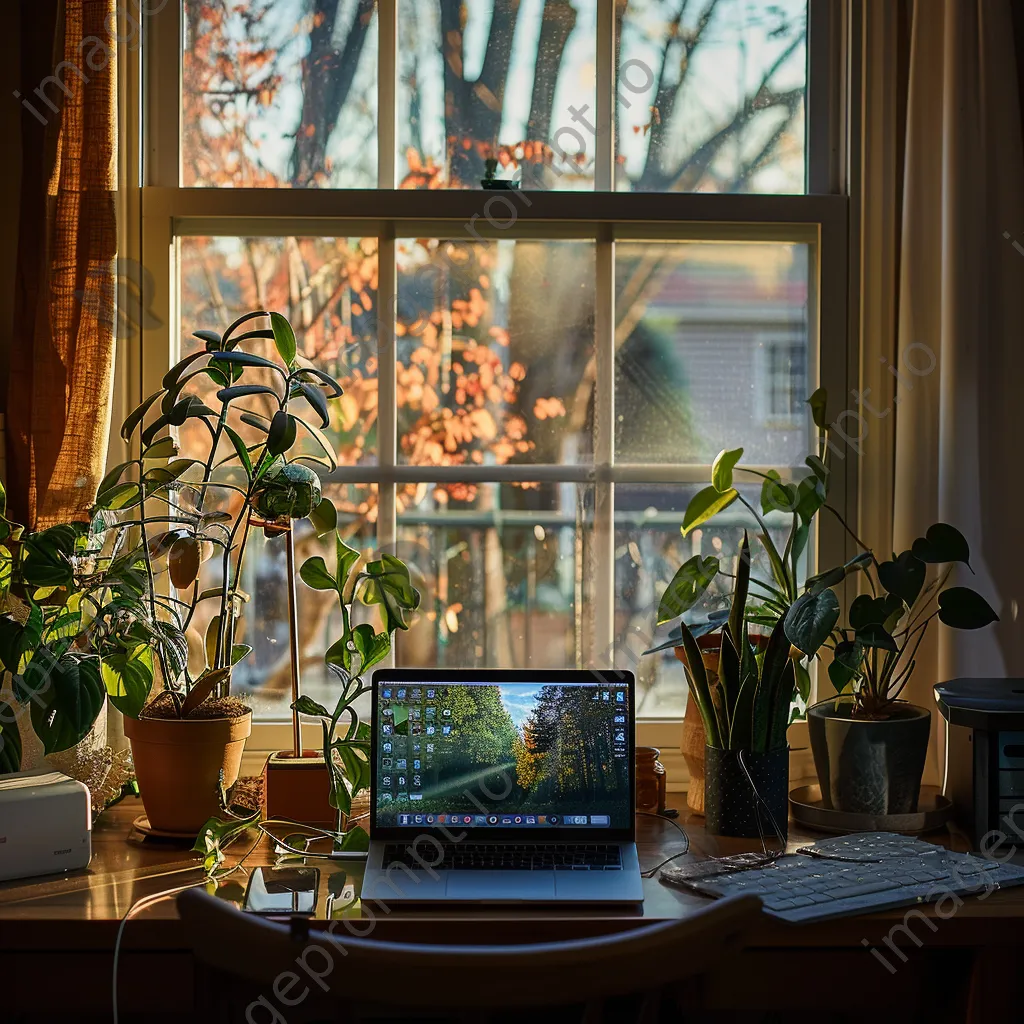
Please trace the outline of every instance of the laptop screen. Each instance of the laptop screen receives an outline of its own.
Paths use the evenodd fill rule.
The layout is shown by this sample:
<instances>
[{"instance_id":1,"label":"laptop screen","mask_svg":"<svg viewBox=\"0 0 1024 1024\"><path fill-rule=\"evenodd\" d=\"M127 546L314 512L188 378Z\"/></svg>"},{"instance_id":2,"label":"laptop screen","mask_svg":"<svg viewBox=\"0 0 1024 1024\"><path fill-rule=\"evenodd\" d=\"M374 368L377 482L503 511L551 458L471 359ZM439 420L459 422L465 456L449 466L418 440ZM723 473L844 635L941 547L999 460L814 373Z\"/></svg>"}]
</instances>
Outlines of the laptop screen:
<instances>
[{"instance_id":1,"label":"laptop screen","mask_svg":"<svg viewBox=\"0 0 1024 1024\"><path fill-rule=\"evenodd\" d=\"M460 681L383 679L375 681L374 748L374 830L443 827L541 831L586 828L622 832L632 828L633 800L632 688L625 674L601 681L585 673L571 673L587 682Z\"/></svg>"}]
</instances>

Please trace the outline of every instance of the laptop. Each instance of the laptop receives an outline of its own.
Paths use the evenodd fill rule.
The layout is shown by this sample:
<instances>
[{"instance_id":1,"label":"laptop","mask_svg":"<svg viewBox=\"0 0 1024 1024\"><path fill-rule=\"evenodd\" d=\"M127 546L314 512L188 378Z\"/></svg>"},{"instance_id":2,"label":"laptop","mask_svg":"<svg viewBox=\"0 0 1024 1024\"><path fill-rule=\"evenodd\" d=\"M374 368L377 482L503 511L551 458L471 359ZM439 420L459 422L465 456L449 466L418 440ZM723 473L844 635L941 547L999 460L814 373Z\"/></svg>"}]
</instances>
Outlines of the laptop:
<instances>
[{"instance_id":1,"label":"laptop","mask_svg":"<svg viewBox=\"0 0 1024 1024\"><path fill-rule=\"evenodd\" d=\"M508 903L636 904L644 897L635 841L634 680L630 672L381 669L372 677L370 845L361 898L390 904L470 902L491 904Z\"/></svg>"}]
</instances>

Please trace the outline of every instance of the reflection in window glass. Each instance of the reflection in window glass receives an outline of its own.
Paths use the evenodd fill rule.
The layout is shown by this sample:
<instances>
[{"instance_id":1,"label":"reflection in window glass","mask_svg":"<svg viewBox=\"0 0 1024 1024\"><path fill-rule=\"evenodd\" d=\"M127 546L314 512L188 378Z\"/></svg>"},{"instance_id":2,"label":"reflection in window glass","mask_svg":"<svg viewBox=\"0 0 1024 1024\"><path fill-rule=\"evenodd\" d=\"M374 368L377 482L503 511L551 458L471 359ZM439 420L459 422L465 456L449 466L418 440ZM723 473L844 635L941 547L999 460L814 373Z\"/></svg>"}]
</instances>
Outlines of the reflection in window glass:
<instances>
[{"instance_id":1,"label":"reflection in window glass","mask_svg":"<svg viewBox=\"0 0 1024 1024\"><path fill-rule=\"evenodd\" d=\"M750 513L739 502L684 538L680 529L687 504L703 485L621 485L616 485L615 584L615 624L614 667L634 671L638 682L638 711L642 716L679 718L684 708L687 690L683 669L671 650L643 657L641 653L664 637L670 626L657 627L657 613L662 594L681 564L695 554L718 557L723 572L733 573L745 528L753 539L760 528ZM711 611L728 608L733 580L720 577L713 581L704 600L689 613L697 618ZM771 582L771 569L762 546L752 539L752 577ZM769 530L780 548L784 548L792 517L777 513L767 515ZM756 483L739 487L750 502L758 508L760 485Z\"/></svg>"},{"instance_id":2,"label":"reflection in window glass","mask_svg":"<svg viewBox=\"0 0 1024 1024\"><path fill-rule=\"evenodd\" d=\"M377 186L377 17L375 0L248 0L245 4L184 0L183 17L184 32L182 86L182 182L185 186L370 188Z\"/></svg>"},{"instance_id":3,"label":"reflection in window glass","mask_svg":"<svg viewBox=\"0 0 1024 1024\"><path fill-rule=\"evenodd\" d=\"M417 624L398 641L398 664L411 666L572 668L587 662L587 646L591 641L586 565L591 556L593 488L570 484L420 484L399 488L399 554L409 565L424 598Z\"/></svg>"},{"instance_id":4,"label":"reflection in window glass","mask_svg":"<svg viewBox=\"0 0 1024 1024\"><path fill-rule=\"evenodd\" d=\"M592 461L595 243L525 241L467 242L427 239L398 241L398 395L400 460L415 465L502 465L518 463L575 464Z\"/></svg>"},{"instance_id":5,"label":"reflection in window glass","mask_svg":"<svg viewBox=\"0 0 1024 1024\"><path fill-rule=\"evenodd\" d=\"M778 466L800 465L812 451L805 399L810 394L808 312L808 246L788 243L700 243L622 242L616 246L616 459L642 463L710 464L721 449L745 445L745 462ZM786 394L797 395L795 416L780 417L772 411L773 402L782 401L769 350L774 338L786 341Z\"/></svg>"},{"instance_id":6,"label":"reflection in window glass","mask_svg":"<svg viewBox=\"0 0 1024 1024\"><path fill-rule=\"evenodd\" d=\"M596 99L596 0L470 0L434 3L417 0L399 0L398 178L401 188L479 188L488 157L498 161L498 176L521 178L524 187L546 189L593 189L595 137L574 120L580 116L592 118Z\"/></svg>"},{"instance_id":7,"label":"reflection in window glass","mask_svg":"<svg viewBox=\"0 0 1024 1024\"><path fill-rule=\"evenodd\" d=\"M799 193L805 190L805 124L807 0L714 0L697 4L679 0L629 0L621 24L618 76L617 144L618 189L641 191Z\"/></svg>"}]
</instances>

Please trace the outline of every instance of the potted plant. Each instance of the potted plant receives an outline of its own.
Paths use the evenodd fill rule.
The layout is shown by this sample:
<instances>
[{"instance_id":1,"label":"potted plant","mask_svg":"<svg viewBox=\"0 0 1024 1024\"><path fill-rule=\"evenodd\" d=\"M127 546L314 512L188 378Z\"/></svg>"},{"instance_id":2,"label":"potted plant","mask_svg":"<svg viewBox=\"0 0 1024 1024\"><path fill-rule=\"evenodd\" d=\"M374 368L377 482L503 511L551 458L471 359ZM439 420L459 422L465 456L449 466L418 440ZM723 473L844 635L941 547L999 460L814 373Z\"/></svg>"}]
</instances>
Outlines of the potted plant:
<instances>
[{"instance_id":1,"label":"potted plant","mask_svg":"<svg viewBox=\"0 0 1024 1024\"><path fill-rule=\"evenodd\" d=\"M805 652L822 644L834 653L827 673L838 694L811 707L808 713L809 734L824 805L840 811L878 815L916 812L930 732L931 711L899 699L915 668L915 656L935 619L955 629L979 629L999 619L984 597L968 587L947 586L955 564L969 565L969 546L961 533L949 524L936 523L907 550L882 562L867 550L846 565L823 572L807 581L805 594L792 605L784 620L789 641ZM850 606L845 625L839 626L839 603L831 589L853 571L864 571L870 591L857 597ZM937 567L929 580L929 566Z\"/></svg>"},{"instance_id":2,"label":"potted plant","mask_svg":"<svg viewBox=\"0 0 1024 1024\"><path fill-rule=\"evenodd\" d=\"M679 625L680 643L691 699L700 714L706 738L705 759L705 811L709 833L721 835L755 837L777 832L785 836L787 827L789 749L786 738L795 683L796 663L802 652L793 649L779 620L761 644L754 642L751 627L762 628L747 615L750 580L750 543L745 531L739 553L735 588L727 618L717 617L693 628L683 621ZM718 640L717 672L708 672L699 640L715 634ZM702 586L699 581L689 597L699 596Z\"/></svg>"},{"instance_id":3,"label":"potted plant","mask_svg":"<svg viewBox=\"0 0 1024 1024\"><path fill-rule=\"evenodd\" d=\"M744 505L759 525L757 536L768 572L750 577L750 606L745 613L748 621L770 633L800 595L799 568L814 518L823 507L837 514L827 503L829 492L829 432L826 389L818 388L807 401L818 436L815 454L805 460L810 472L799 480L787 484L777 470L762 471L739 465L745 449L722 450L713 462L710 484L698 492L688 503L681 530L684 537L738 502ZM681 566L661 596L657 619L659 627L674 620L692 608L717 576L736 577L723 571L718 557L696 554ZM691 778L686 803L697 813L704 813L704 723L694 702L687 702L681 745ZM794 687L790 718L791 722L803 717L812 684L807 659L794 660ZM735 485L734 473L743 473L762 482L758 508ZM791 516L785 543L781 548L772 536L767 518L780 514ZM710 638L702 641L706 671L713 676L718 672L718 647ZM674 647L677 657L683 658L678 626L646 654Z\"/></svg>"}]
</instances>

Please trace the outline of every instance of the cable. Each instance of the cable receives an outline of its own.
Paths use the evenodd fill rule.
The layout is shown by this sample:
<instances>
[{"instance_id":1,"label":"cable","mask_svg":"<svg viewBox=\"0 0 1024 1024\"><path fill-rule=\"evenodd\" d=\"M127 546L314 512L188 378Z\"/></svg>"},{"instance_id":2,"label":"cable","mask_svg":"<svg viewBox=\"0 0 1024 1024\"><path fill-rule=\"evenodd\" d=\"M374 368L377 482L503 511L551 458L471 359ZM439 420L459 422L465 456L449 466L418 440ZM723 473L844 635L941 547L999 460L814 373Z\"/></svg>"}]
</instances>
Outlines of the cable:
<instances>
[{"instance_id":1,"label":"cable","mask_svg":"<svg viewBox=\"0 0 1024 1024\"><path fill-rule=\"evenodd\" d=\"M334 851L327 853L320 853L293 847L275 835L265 826L275 824L287 824L314 833L313 840L330 839L335 842L341 834L291 819L282 817L269 820L256 825L260 832L272 840L274 844L287 852L305 857L339 861L344 860L365 860L368 855L368 851ZM357 821L364 817L368 817L368 813L352 820Z\"/></svg>"},{"instance_id":2,"label":"cable","mask_svg":"<svg viewBox=\"0 0 1024 1024\"><path fill-rule=\"evenodd\" d=\"M690 848L689 837L681 825L675 820L658 813L643 811L636 811L636 816L645 816L669 823L679 832L685 842L685 846L682 850L660 862L655 866L641 872L641 878L653 878L659 870L674 860L688 853Z\"/></svg>"}]
</instances>

